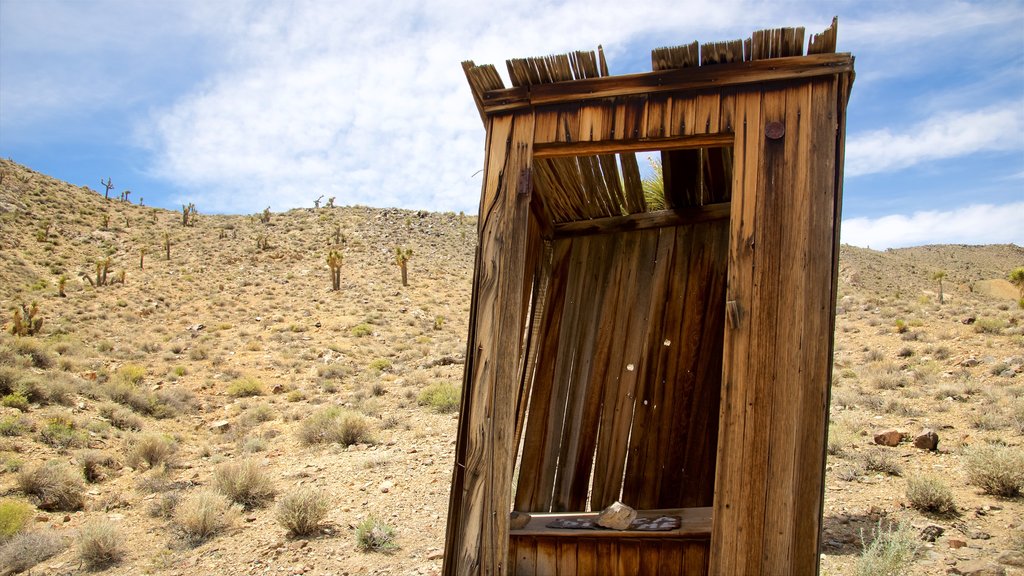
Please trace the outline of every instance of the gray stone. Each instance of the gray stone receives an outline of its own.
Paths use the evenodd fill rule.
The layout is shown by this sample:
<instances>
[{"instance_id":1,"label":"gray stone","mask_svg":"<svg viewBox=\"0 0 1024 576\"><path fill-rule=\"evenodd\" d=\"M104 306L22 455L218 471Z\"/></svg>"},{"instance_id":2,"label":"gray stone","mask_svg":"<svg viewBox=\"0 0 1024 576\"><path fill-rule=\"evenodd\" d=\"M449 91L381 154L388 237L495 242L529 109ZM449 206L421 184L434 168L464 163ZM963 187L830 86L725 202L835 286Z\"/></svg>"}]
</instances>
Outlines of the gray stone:
<instances>
[{"instance_id":1,"label":"gray stone","mask_svg":"<svg viewBox=\"0 0 1024 576\"><path fill-rule=\"evenodd\" d=\"M230 422L227 420L222 420L211 423L209 427L212 431L222 433L227 431L230 427Z\"/></svg>"},{"instance_id":2,"label":"gray stone","mask_svg":"<svg viewBox=\"0 0 1024 576\"><path fill-rule=\"evenodd\" d=\"M935 542L937 538L944 533L944 528L938 525L930 524L923 529L921 533L921 539L927 542Z\"/></svg>"},{"instance_id":3,"label":"gray stone","mask_svg":"<svg viewBox=\"0 0 1024 576\"><path fill-rule=\"evenodd\" d=\"M939 438L936 432L931 429L924 429L921 433L914 438L914 446L919 449L933 451L937 450Z\"/></svg>"},{"instance_id":4,"label":"gray stone","mask_svg":"<svg viewBox=\"0 0 1024 576\"><path fill-rule=\"evenodd\" d=\"M1006 572L1004 567L983 560L971 560L967 561L959 562L956 566L949 569L947 573L965 576L1005 576Z\"/></svg>"},{"instance_id":5,"label":"gray stone","mask_svg":"<svg viewBox=\"0 0 1024 576\"><path fill-rule=\"evenodd\" d=\"M1008 565L1018 567L1024 567L1024 552L1017 550L1006 550L997 557L997 562Z\"/></svg>"},{"instance_id":6,"label":"gray stone","mask_svg":"<svg viewBox=\"0 0 1024 576\"><path fill-rule=\"evenodd\" d=\"M602 511L597 518L598 525L608 528L620 530L624 530L628 528L636 517L636 511L630 507L620 502L615 502Z\"/></svg>"}]
</instances>

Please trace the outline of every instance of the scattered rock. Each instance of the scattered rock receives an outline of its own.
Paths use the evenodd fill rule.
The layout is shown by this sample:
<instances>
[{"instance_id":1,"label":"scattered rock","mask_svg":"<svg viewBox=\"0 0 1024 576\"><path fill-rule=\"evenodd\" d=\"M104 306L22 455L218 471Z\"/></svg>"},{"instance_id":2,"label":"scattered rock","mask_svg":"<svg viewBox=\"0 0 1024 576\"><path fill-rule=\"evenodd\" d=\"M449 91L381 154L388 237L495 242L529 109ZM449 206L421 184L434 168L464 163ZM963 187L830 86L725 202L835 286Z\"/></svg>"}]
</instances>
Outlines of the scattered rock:
<instances>
[{"instance_id":1,"label":"scattered rock","mask_svg":"<svg viewBox=\"0 0 1024 576\"><path fill-rule=\"evenodd\" d=\"M974 367L979 365L982 362L976 358L972 356L965 359L960 362L958 366L967 367Z\"/></svg>"},{"instance_id":2,"label":"scattered rock","mask_svg":"<svg viewBox=\"0 0 1024 576\"><path fill-rule=\"evenodd\" d=\"M979 530L975 531L972 531L969 535L970 538L973 539L987 540L991 538L990 534Z\"/></svg>"},{"instance_id":3,"label":"scattered rock","mask_svg":"<svg viewBox=\"0 0 1024 576\"><path fill-rule=\"evenodd\" d=\"M216 432L222 433L227 431L230 427L230 420L221 420L212 423L209 427L211 431Z\"/></svg>"},{"instance_id":4,"label":"scattered rock","mask_svg":"<svg viewBox=\"0 0 1024 576\"><path fill-rule=\"evenodd\" d=\"M966 576L1005 576L1006 572L1004 567L983 560L971 560L967 561L961 562L956 566L951 568L946 573Z\"/></svg>"},{"instance_id":5,"label":"scattered rock","mask_svg":"<svg viewBox=\"0 0 1024 576\"><path fill-rule=\"evenodd\" d=\"M281 393L285 390L284 389L283 385L279 384L275 384L271 389L271 393L276 395Z\"/></svg>"},{"instance_id":6,"label":"scattered rock","mask_svg":"<svg viewBox=\"0 0 1024 576\"><path fill-rule=\"evenodd\" d=\"M526 526L531 518L530 514L514 511L510 515L510 529L520 529Z\"/></svg>"},{"instance_id":7,"label":"scattered rock","mask_svg":"<svg viewBox=\"0 0 1024 576\"><path fill-rule=\"evenodd\" d=\"M383 493L387 493L391 491L394 487L394 483L389 480L385 480L380 486L380 491Z\"/></svg>"},{"instance_id":8,"label":"scattered rock","mask_svg":"<svg viewBox=\"0 0 1024 576\"><path fill-rule=\"evenodd\" d=\"M1024 567L1024 552L1017 550L1006 550L995 559L999 563L1017 567Z\"/></svg>"},{"instance_id":9,"label":"scattered rock","mask_svg":"<svg viewBox=\"0 0 1024 576\"><path fill-rule=\"evenodd\" d=\"M600 513L597 519L597 524L603 527L620 530L624 530L628 528L636 517L636 511L630 507L620 502L614 502Z\"/></svg>"},{"instance_id":10,"label":"scattered rock","mask_svg":"<svg viewBox=\"0 0 1024 576\"><path fill-rule=\"evenodd\" d=\"M937 450L939 439L937 433L931 429L924 429L921 433L914 438L914 446L919 449L933 451Z\"/></svg>"},{"instance_id":11,"label":"scattered rock","mask_svg":"<svg viewBox=\"0 0 1024 576\"><path fill-rule=\"evenodd\" d=\"M966 317L961 320L961 323L967 325L972 325L976 321L976 317L970 316L972 317Z\"/></svg>"},{"instance_id":12,"label":"scattered rock","mask_svg":"<svg viewBox=\"0 0 1024 576\"><path fill-rule=\"evenodd\" d=\"M933 542L945 532L944 528L938 525L930 524L923 529L921 533L921 539L927 542Z\"/></svg>"},{"instance_id":13,"label":"scattered rock","mask_svg":"<svg viewBox=\"0 0 1024 576\"><path fill-rule=\"evenodd\" d=\"M443 559L444 553L443 555L443 550L435 548L428 551L426 556L427 560L438 560Z\"/></svg>"},{"instance_id":14,"label":"scattered rock","mask_svg":"<svg viewBox=\"0 0 1024 576\"><path fill-rule=\"evenodd\" d=\"M948 542L949 547L952 549L958 549L962 548L966 546L966 542L961 540L955 539L950 539Z\"/></svg>"},{"instance_id":15,"label":"scattered rock","mask_svg":"<svg viewBox=\"0 0 1024 576\"><path fill-rule=\"evenodd\" d=\"M902 433L894 429L888 429L876 433L874 436L874 442L879 445L893 447L898 446L902 438Z\"/></svg>"}]
</instances>

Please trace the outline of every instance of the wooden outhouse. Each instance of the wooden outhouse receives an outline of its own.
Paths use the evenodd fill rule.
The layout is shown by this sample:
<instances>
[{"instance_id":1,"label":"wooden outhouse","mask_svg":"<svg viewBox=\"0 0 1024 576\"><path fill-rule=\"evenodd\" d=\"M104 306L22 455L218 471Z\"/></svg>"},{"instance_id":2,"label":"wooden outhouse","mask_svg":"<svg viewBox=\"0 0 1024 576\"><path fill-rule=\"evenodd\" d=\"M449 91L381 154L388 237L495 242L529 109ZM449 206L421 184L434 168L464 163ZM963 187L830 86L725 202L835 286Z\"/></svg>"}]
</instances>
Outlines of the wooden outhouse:
<instances>
[{"instance_id":1,"label":"wooden outhouse","mask_svg":"<svg viewBox=\"0 0 1024 576\"><path fill-rule=\"evenodd\" d=\"M602 50L507 61L512 87L505 87L492 65L463 65L486 131L485 162L465 373L445 546L444 573L450 576L474 574L815 574L818 567L840 222L845 111L854 75L853 56L835 52L836 22L805 44L803 28L758 31L746 40L654 49L652 72L609 77ZM669 528L658 531L575 528L617 500L639 511L640 518L664 517ZM645 155L661 162L664 194L643 191ZM509 526L512 512L527 523Z\"/></svg>"}]
</instances>

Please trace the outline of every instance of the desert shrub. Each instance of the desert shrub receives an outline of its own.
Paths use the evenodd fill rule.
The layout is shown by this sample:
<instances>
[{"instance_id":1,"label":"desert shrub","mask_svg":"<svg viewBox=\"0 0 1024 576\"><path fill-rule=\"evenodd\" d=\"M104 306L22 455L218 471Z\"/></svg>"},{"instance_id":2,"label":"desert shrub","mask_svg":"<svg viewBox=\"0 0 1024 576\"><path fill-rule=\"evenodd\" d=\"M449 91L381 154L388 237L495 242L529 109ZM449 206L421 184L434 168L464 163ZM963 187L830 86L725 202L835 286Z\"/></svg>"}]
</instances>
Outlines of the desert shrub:
<instances>
[{"instance_id":1,"label":"desert shrub","mask_svg":"<svg viewBox=\"0 0 1024 576\"><path fill-rule=\"evenodd\" d=\"M80 475L71 466L59 461L51 461L22 470L19 474L18 479L19 488L26 494L37 498L39 509L55 511L74 511L82 508L84 501L84 486Z\"/></svg>"},{"instance_id":2,"label":"desert shrub","mask_svg":"<svg viewBox=\"0 0 1024 576\"><path fill-rule=\"evenodd\" d=\"M0 366L0 395L5 395L13 392L20 377L20 372L16 369L5 366Z\"/></svg>"},{"instance_id":3,"label":"desert shrub","mask_svg":"<svg viewBox=\"0 0 1024 576\"><path fill-rule=\"evenodd\" d=\"M145 367L135 364L124 364L116 372L116 377L123 382L135 386L141 383L145 376L146 372Z\"/></svg>"},{"instance_id":4,"label":"desert shrub","mask_svg":"<svg viewBox=\"0 0 1024 576\"><path fill-rule=\"evenodd\" d=\"M989 409L973 413L969 418L970 423L973 428L980 430L997 430L1006 426L1008 422L999 414Z\"/></svg>"},{"instance_id":5,"label":"desert shrub","mask_svg":"<svg viewBox=\"0 0 1024 576\"><path fill-rule=\"evenodd\" d=\"M273 498L275 490L271 481L263 467L251 460L245 460L238 462L229 462L219 465L214 471L214 483L218 491L225 495L234 502L242 505L247 508L254 508Z\"/></svg>"},{"instance_id":6,"label":"desert shrub","mask_svg":"<svg viewBox=\"0 0 1024 576\"><path fill-rule=\"evenodd\" d=\"M142 429L144 420L128 409L112 402L108 402L98 406L98 413L109 422L113 427L124 430L138 431Z\"/></svg>"},{"instance_id":7,"label":"desert shrub","mask_svg":"<svg viewBox=\"0 0 1024 576\"><path fill-rule=\"evenodd\" d=\"M49 402L69 406L73 404L75 395L81 390L81 381L72 375L64 374L56 374L48 382L46 386L46 394Z\"/></svg>"},{"instance_id":8,"label":"desert shrub","mask_svg":"<svg viewBox=\"0 0 1024 576\"><path fill-rule=\"evenodd\" d=\"M902 358L908 358L914 355L914 348L906 346L897 351L897 355Z\"/></svg>"},{"instance_id":9,"label":"desert shrub","mask_svg":"<svg viewBox=\"0 0 1024 576\"><path fill-rule=\"evenodd\" d=\"M336 407L328 407L317 412L302 421L298 432L300 441L305 445L336 443L346 446L358 443L370 443L370 425L365 417L353 411Z\"/></svg>"},{"instance_id":10,"label":"desert shrub","mask_svg":"<svg viewBox=\"0 0 1024 576\"><path fill-rule=\"evenodd\" d=\"M0 542L6 541L21 531L26 525L33 514L33 509L32 505L22 499L5 498L0 500Z\"/></svg>"},{"instance_id":11,"label":"desert shrub","mask_svg":"<svg viewBox=\"0 0 1024 576\"><path fill-rule=\"evenodd\" d=\"M358 525L356 529L356 540L358 548L366 552L377 552L390 553L394 551L398 548L395 538L394 529L390 526L380 521L376 520L373 516L369 516Z\"/></svg>"},{"instance_id":12,"label":"desert shrub","mask_svg":"<svg viewBox=\"0 0 1024 576\"><path fill-rule=\"evenodd\" d=\"M99 569L119 562L125 553L121 545L122 537L119 531L107 520L95 520L86 524L80 529L77 539L77 547L80 557L85 565L91 569Z\"/></svg>"},{"instance_id":13,"label":"desert shrub","mask_svg":"<svg viewBox=\"0 0 1024 576\"><path fill-rule=\"evenodd\" d=\"M966 455L965 466L968 478L968 482L980 488L986 493L998 496L1011 497L1019 495L1024 489L1024 452L1019 448L995 445L985 445L974 448Z\"/></svg>"},{"instance_id":14,"label":"desert shrub","mask_svg":"<svg viewBox=\"0 0 1024 576\"><path fill-rule=\"evenodd\" d=\"M13 392L0 398L0 402L3 406L16 409L23 412L28 411L29 405L29 400L22 392Z\"/></svg>"},{"instance_id":15,"label":"desert shrub","mask_svg":"<svg viewBox=\"0 0 1024 576\"><path fill-rule=\"evenodd\" d=\"M32 429L32 422L25 415L10 415L0 418L0 436L6 436L10 437L19 436Z\"/></svg>"},{"instance_id":16,"label":"desert shrub","mask_svg":"<svg viewBox=\"0 0 1024 576\"><path fill-rule=\"evenodd\" d=\"M941 514L949 514L957 511L952 491L941 479L931 476L923 475L908 478L907 482L906 495L912 507L920 511Z\"/></svg>"},{"instance_id":17,"label":"desert shrub","mask_svg":"<svg viewBox=\"0 0 1024 576\"><path fill-rule=\"evenodd\" d=\"M82 468L84 479L91 484L100 481L104 476L104 469L113 467L116 463L115 459L110 454L100 450L83 450L77 454L78 461Z\"/></svg>"},{"instance_id":18,"label":"desert shrub","mask_svg":"<svg viewBox=\"0 0 1024 576\"><path fill-rule=\"evenodd\" d=\"M242 397L260 396L265 394L265 388L262 382L252 377L243 377L234 380L228 387L227 393L235 398Z\"/></svg>"},{"instance_id":19,"label":"desert shrub","mask_svg":"<svg viewBox=\"0 0 1024 576\"><path fill-rule=\"evenodd\" d=\"M238 510L225 496L209 490L199 490L185 497L177 506L175 513L175 523L187 543L196 545L214 536L233 524L238 514Z\"/></svg>"},{"instance_id":20,"label":"desert shrub","mask_svg":"<svg viewBox=\"0 0 1024 576\"><path fill-rule=\"evenodd\" d=\"M32 366L36 368L47 369L53 366L53 358L51 354L43 344L33 338L18 338L14 343L14 352L29 359Z\"/></svg>"},{"instance_id":21,"label":"desert shrub","mask_svg":"<svg viewBox=\"0 0 1024 576\"><path fill-rule=\"evenodd\" d=\"M384 358L379 358L374 360L368 365L368 369L372 371L379 372L385 372L391 370L392 366L392 362L388 359Z\"/></svg>"},{"instance_id":22,"label":"desert shrub","mask_svg":"<svg viewBox=\"0 0 1024 576\"><path fill-rule=\"evenodd\" d=\"M129 447L127 457L129 467L140 468L143 464L150 468L169 462L177 449L176 442L171 438L164 435L153 433L147 433L136 437Z\"/></svg>"},{"instance_id":23,"label":"desert shrub","mask_svg":"<svg viewBox=\"0 0 1024 576\"><path fill-rule=\"evenodd\" d=\"M873 449L865 452L862 457L864 468L869 471L878 472L894 476L899 476L902 471L896 457L891 451L883 449Z\"/></svg>"},{"instance_id":24,"label":"desert shrub","mask_svg":"<svg viewBox=\"0 0 1024 576\"><path fill-rule=\"evenodd\" d=\"M26 571L63 550L65 546L64 541L53 530L38 530L40 531L23 532L16 535L0 547L0 567L4 567L12 573L18 573Z\"/></svg>"},{"instance_id":25,"label":"desert shrub","mask_svg":"<svg viewBox=\"0 0 1024 576\"><path fill-rule=\"evenodd\" d=\"M329 501L325 494L317 490L306 488L301 488L289 493L281 498L276 508L276 520L293 536L308 536L318 532L321 524L329 509Z\"/></svg>"},{"instance_id":26,"label":"desert shrub","mask_svg":"<svg viewBox=\"0 0 1024 576\"><path fill-rule=\"evenodd\" d=\"M1006 326L1006 322L998 318L987 318L983 317L977 319L973 325L975 332L991 334L1001 334L1003 330Z\"/></svg>"},{"instance_id":27,"label":"desert shrub","mask_svg":"<svg viewBox=\"0 0 1024 576\"><path fill-rule=\"evenodd\" d=\"M906 573L920 545L916 533L909 527L900 525L891 527L887 530L882 528L881 521L877 528L872 530L873 534L870 544L864 541L863 532L861 536L863 545L863 550L855 565L855 575L860 576L901 576Z\"/></svg>"},{"instance_id":28,"label":"desert shrub","mask_svg":"<svg viewBox=\"0 0 1024 576\"><path fill-rule=\"evenodd\" d=\"M846 454L850 446L856 443L857 437L855 433L850 429L848 425L841 423L833 423L829 425L827 448L827 453L832 456L842 457Z\"/></svg>"},{"instance_id":29,"label":"desert shrub","mask_svg":"<svg viewBox=\"0 0 1024 576\"><path fill-rule=\"evenodd\" d=\"M457 411L459 407L461 392L460 387L448 382L438 382L429 385L421 391L417 399L418 404L422 406L428 406L440 413L449 413Z\"/></svg>"},{"instance_id":30,"label":"desert shrub","mask_svg":"<svg viewBox=\"0 0 1024 576\"><path fill-rule=\"evenodd\" d=\"M66 417L59 416L48 419L46 423L39 432L39 437L40 441L61 450L85 445L87 441L87 437L84 431L78 429L74 421Z\"/></svg>"},{"instance_id":31,"label":"desert shrub","mask_svg":"<svg viewBox=\"0 0 1024 576\"><path fill-rule=\"evenodd\" d=\"M147 510L148 514L152 517L169 518L173 517L177 506L181 498L179 491L169 491L158 495L150 504Z\"/></svg>"},{"instance_id":32,"label":"desert shrub","mask_svg":"<svg viewBox=\"0 0 1024 576\"><path fill-rule=\"evenodd\" d=\"M372 327L368 324L362 323L353 327L350 332L353 337L363 337L367 336L372 335L373 331Z\"/></svg>"}]
</instances>

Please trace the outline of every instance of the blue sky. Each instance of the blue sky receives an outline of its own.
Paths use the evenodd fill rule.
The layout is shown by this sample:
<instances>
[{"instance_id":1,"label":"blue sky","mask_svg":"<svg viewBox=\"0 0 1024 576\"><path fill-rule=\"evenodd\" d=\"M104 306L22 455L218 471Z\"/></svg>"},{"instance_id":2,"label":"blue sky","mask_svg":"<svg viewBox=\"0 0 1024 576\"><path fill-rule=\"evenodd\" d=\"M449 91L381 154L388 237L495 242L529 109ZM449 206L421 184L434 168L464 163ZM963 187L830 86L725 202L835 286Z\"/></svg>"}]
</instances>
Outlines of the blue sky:
<instances>
[{"instance_id":1,"label":"blue sky","mask_svg":"<svg viewBox=\"0 0 1024 576\"><path fill-rule=\"evenodd\" d=\"M336 196L338 205L357 204L475 213L479 197L484 132L460 67L462 59L495 64L504 75L504 59L594 48L603 43L612 74L649 71L652 47L741 38L760 28L804 25L809 33L823 30L837 14L840 19L838 50L855 54L857 77L848 111L843 241L875 249L933 243L1024 243L1024 2L876 1L707 2L683 0L554 2L533 0L479 3L449 0L369 2L246 0L0 0L0 154L47 174L101 191L100 179L112 177L116 192L129 189L134 200L174 209L193 201L205 213L250 213L311 205L319 195Z\"/></svg>"}]
</instances>

